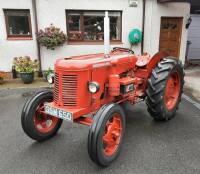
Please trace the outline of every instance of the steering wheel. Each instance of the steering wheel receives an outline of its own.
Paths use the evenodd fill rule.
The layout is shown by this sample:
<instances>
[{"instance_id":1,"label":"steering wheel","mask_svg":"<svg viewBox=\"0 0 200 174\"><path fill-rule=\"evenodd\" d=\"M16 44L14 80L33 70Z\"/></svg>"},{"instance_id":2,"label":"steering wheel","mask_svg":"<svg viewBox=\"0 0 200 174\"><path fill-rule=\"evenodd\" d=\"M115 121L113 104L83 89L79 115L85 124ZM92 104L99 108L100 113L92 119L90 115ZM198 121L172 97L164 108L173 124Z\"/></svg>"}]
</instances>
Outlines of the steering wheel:
<instances>
[{"instance_id":1,"label":"steering wheel","mask_svg":"<svg viewBox=\"0 0 200 174\"><path fill-rule=\"evenodd\" d=\"M132 50L128 48L118 47L114 47L112 51L113 52L117 51L128 52L132 54L134 54L134 50L133 52Z\"/></svg>"}]
</instances>

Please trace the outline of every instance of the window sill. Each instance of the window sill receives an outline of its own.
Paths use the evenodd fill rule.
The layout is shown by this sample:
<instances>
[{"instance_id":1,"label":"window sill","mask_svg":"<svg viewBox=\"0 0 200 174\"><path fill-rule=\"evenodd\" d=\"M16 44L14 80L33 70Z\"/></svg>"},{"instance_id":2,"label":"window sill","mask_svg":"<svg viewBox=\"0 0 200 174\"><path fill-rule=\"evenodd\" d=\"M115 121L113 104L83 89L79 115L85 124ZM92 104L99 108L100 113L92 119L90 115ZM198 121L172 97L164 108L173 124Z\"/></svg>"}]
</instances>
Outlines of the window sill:
<instances>
[{"instance_id":1,"label":"window sill","mask_svg":"<svg viewBox=\"0 0 200 174\"><path fill-rule=\"evenodd\" d=\"M104 42L103 42L99 41L101 42L95 41L97 42L93 41L68 41L68 45L104 45ZM124 44L120 41L111 41L110 44L113 45L117 45Z\"/></svg>"},{"instance_id":2,"label":"window sill","mask_svg":"<svg viewBox=\"0 0 200 174\"><path fill-rule=\"evenodd\" d=\"M15 40L19 41L20 40L33 40L33 38L31 37L8 37L7 40L11 41Z\"/></svg>"}]
</instances>

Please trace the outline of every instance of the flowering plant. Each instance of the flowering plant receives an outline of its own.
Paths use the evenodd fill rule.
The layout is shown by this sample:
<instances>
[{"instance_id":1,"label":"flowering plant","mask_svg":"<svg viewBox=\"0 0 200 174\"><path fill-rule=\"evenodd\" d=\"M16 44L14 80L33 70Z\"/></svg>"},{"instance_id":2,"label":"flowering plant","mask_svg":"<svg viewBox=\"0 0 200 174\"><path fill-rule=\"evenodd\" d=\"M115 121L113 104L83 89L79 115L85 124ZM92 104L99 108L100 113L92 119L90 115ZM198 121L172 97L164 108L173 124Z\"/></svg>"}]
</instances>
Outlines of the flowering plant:
<instances>
[{"instance_id":1,"label":"flowering plant","mask_svg":"<svg viewBox=\"0 0 200 174\"><path fill-rule=\"evenodd\" d=\"M6 73L2 71L0 71L0 78L5 78L6 77Z\"/></svg>"},{"instance_id":2,"label":"flowering plant","mask_svg":"<svg viewBox=\"0 0 200 174\"><path fill-rule=\"evenodd\" d=\"M37 70L38 70L39 65L38 60L34 59L36 60L30 60L32 59L28 56L23 56L25 57L15 57L13 61L13 63L15 66L17 72L24 73L31 73Z\"/></svg>"},{"instance_id":3,"label":"flowering plant","mask_svg":"<svg viewBox=\"0 0 200 174\"><path fill-rule=\"evenodd\" d=\"M62 46L67 40L67 35L63 33L64 32L59 30L61 29L56 27L52 24L51 23L50 27L46 27L44 30L40 30L37 35L38 43L39 41L40 45L44 46L48 49L54 50L56 46Z\"/></svg>"},{"instance_id":4,"label":"flowering plant","mask_svg":"<svg viewBox=\"0 0 200 174\"><path fill-rule=\"evenodd\" d=\"M6 76L6 72L0 71L0 84L3 84L3 81Z\"/></svg>"}]
</instances>

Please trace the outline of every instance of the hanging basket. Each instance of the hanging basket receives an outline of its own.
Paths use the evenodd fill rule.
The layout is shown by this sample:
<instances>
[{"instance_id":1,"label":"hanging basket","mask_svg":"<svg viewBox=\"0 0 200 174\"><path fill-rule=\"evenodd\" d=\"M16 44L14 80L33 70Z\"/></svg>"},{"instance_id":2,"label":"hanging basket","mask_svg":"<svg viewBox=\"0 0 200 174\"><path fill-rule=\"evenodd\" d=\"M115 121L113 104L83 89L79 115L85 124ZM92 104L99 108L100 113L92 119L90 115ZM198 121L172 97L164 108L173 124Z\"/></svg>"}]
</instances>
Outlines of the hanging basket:
<instances>
[{"instance_id":1,"label":"hanging basket","mask_svg":"<svg viewBox=\"0 0 200 174\"><path fill-rule=\"evenodd\" d=\"M60 28L55 27L52 23L50 26L45 28L44 30L40 30L38 34L37 35L37 39L40 45L46 47L47 49L54 50L56 47L63 46L66 41L67 41L67 36L64 32L60 30Z\"/></svg>"}]
</instances>

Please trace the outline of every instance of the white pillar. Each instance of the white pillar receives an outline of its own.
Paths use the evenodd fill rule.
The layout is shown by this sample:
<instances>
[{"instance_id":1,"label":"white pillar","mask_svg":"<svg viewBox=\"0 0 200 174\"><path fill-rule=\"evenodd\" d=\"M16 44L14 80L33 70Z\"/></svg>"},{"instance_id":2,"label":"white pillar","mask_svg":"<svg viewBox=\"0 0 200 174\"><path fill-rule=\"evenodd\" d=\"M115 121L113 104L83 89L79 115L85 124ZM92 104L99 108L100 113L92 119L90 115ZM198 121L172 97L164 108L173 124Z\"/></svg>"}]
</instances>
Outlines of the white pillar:
<instances>
[{"instance_id":1,"label":"white pillar","mask_svg":"<svg viewBox=\"0 0 200 174\"><path fill-rule=\"evenodd\" d=\"M104 53L105 57L109 57L110 47L110 20L108 16L108 11L105 12L104 23Z\"/></svg>"}]
</instances>

